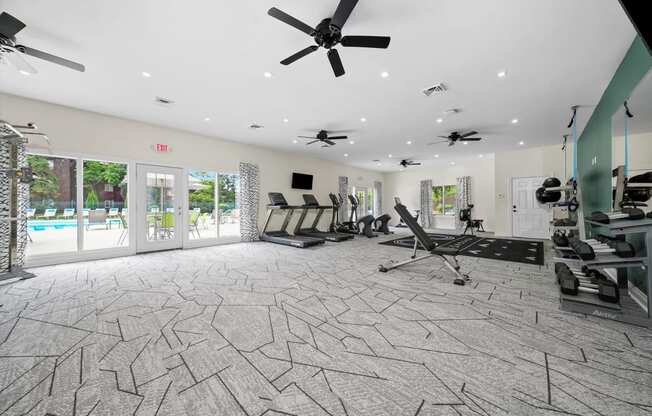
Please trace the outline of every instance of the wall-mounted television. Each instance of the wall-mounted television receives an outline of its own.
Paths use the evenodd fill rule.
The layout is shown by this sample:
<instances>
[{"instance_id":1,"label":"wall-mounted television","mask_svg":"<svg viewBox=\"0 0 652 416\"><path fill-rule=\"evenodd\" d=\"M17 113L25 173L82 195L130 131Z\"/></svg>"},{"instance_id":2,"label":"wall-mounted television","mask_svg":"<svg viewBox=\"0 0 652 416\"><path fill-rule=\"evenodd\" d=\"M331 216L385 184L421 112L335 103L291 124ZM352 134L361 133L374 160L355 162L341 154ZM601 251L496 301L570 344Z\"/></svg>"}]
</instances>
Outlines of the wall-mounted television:
<instances>
[{"instance_id":1,"label":"wall-mounted television","mask_svg":"<svg viewBox=\"0 0 652 416\"><path fill-rule=\"evenodd\" d=\"M292 188L295 189L308 190L312 190L313 179L313 175L304 174L296 172L292 174Z\"/></svg>"}]
</instances>

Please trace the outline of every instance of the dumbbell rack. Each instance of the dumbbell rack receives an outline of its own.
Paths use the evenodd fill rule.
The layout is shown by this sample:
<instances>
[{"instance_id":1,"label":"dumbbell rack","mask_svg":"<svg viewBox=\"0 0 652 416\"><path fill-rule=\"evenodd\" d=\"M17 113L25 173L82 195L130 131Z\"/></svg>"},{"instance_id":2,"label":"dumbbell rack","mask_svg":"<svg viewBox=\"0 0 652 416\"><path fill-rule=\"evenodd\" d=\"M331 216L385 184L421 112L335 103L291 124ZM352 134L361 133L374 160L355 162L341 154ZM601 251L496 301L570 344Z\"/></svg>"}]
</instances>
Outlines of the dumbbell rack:
<instances>
[{"instance_id":1,"label":"dumbbell rack","mask_svg":"<svg viewBox=\"0 0 652 416\"><path fill-rule=\"evenodd\" d=\"M592 260L581 260L570 247L554 247L560 255L571 255L571 257L554 257L553 261L567 264L570 268L580 269L584 266L602 271L604 275L609 277L617 283L620 291L620 304L603 302L594 295L586 293L581 293L575 296L560 294L560 301L562 310L600 317L646 327L652 328L652 317L650 309L652 302L652 219L632 220L615 220L608 224L599 223L585 219L585 223L595 228L601 228L601 232L613 237L637 234L645 234L645 249L635 257L627 258L619 257L613 254L601 254ZM629 295L626 279L616 279L606 273L604 269L626 269L628 268L642 268L646 270L647 278L647 310L640 307Z\"/></svg>"},{"instance_id":2,"label":"dumbbell rack","mask_svg":"<svg viewBox=\"0 0 652 416\"><path fill-rule=\"evenodd\" d=\"M583 220L583 214L582 205L580 204L577 210L574 212L569 211L569 218L575 217L576 226L555 226L553 221L550 222L552 232L559 231L573 231L578 232L581 239L585 239L585 232L584 227L580 227L580 225ZM565 200L550 204L554 207L558 206L575 198L579 201L581 201L581 196L579 184L575 183L571 186L567 185L553 188L547 188L547 190L562 192Z\"/></svg>"}]
</instances>

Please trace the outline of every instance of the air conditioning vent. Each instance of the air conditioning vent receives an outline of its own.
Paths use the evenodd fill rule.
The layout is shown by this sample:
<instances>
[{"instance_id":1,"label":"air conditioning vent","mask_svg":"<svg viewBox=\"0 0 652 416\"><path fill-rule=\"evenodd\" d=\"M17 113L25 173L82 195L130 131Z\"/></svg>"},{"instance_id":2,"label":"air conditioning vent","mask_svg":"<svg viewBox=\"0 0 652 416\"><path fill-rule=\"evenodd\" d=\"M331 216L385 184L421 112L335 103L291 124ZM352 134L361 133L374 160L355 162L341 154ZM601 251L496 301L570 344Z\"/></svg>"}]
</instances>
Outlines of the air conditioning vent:
<instances>
[{"instance_id":1,"label":"air conditioning vent","mask_svg":"<svg viewBox=\"0 0 652 416\"><path fill-rule=\"evenodd\" d=\"M166 105L170 105L174 103L174 101L170 99L162 97L157 96L156 98L155 96L155 101L157 104Z\"/></svg>"},{"instance_id":2,"label":"air conditioning vent","mask_svg":"<svg viewBox=\"0 0 652 416\"><path fill-rule=\"evenodd\" d=\"M452 108L444 111L443 113L447 115L452 115L460 113L462 110L458 108Z\"/></svg>"},{"instance_id":3,"label":"air conditioning vent","mask_svg":"<svg viewBox=\"0 0 652 416\"><path fill-rule=\"evenodd\" d=\"M250 129L260 129L265 128L263 127L265 126L254 123L249 126Z\"/></svg>"},{"instance_id":4,"label":"air conditioning vent","mask_svg":"<svg viewBox=\"0 0 652 416\"><path fill-rule=\"evenodd\" d=\"M426 96L430 96L433 94L441 94L447 91L447 87L442 83L439 83L425 89L421 92Z\"/></svg>"}]
</instances>

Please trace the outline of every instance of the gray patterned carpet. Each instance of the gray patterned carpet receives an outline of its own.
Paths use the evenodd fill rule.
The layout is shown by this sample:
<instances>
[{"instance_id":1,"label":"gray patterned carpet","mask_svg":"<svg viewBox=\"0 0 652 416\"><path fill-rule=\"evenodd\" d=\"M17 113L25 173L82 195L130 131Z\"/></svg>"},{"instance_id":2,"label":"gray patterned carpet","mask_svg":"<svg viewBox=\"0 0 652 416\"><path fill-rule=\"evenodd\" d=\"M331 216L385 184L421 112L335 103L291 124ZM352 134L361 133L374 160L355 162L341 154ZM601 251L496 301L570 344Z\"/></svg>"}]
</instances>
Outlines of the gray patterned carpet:
<instances>
[{"instance_id":1,"label":"gray patterned carpet","mask_svg":"<svg viewBox=\"0 0 652 416\"><path fill-rule=\"evenodd\" d=\"M450 275L437 260L384 274L376 272L379 262L406 257L405 249L377 245L377 238L302 250L264 243L230 245L36 269L39 278L0 288L0 415L458 415L649 415L652 411L652 331L559 311L553 274L545 267L462 257L462 266L475 281L464 288L452 285Z\"/></svg>"}]
</instances>

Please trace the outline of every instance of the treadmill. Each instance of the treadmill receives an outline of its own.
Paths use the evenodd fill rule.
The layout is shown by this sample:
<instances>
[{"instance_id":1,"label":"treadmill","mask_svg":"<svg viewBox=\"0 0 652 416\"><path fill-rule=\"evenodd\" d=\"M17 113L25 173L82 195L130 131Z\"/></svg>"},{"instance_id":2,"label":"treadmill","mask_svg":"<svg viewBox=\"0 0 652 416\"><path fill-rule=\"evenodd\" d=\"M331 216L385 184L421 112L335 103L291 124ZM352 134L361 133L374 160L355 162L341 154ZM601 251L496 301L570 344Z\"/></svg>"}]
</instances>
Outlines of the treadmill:
<instances>
[{"instance_id":1,"label":"treadmill","mask_svg":"<svg viewBox=\"0 0 652 416\"><path fill-rule=\"evenodd\" d=\"M292 216L295 210L302 207L290 206L287 202L282 193L269 192L268 195L270 202L267 206L268 210L266 219L260 239L264 241L300 248L305 248L316 245L325 243L324 238L319 238L289 234L286 230ZM272 217L275 212L285 212L285 218L281 229L277 231L268 231L269 224Z\"/></svg>"},{"instance_id":2,"label":"treadmill","mask_svg":"<svg viewBox=\"0 0 652 416\"><path fill-rule=\"evenodd\" d=\"M355 235L335 232L330 232L322 231L317 228L319 222L323 214L326 209L336 209L332 206L321 206L313 194L303 194L304 203L301 215L294 229L294 234L296 235L320 238L332 242L340 242L353 239ZM311 226L307 228L301 228L309 210L318 210Z\"/></svg>"}]
</instances>

